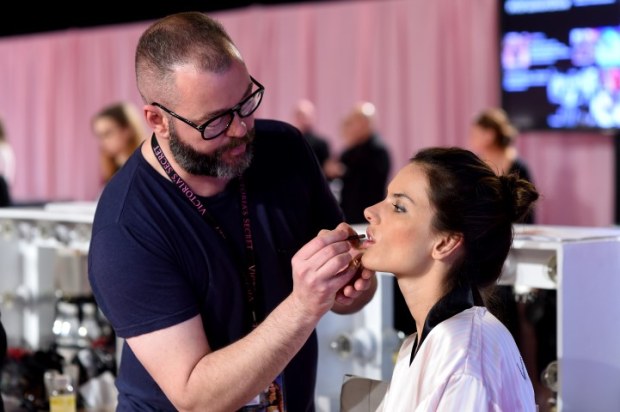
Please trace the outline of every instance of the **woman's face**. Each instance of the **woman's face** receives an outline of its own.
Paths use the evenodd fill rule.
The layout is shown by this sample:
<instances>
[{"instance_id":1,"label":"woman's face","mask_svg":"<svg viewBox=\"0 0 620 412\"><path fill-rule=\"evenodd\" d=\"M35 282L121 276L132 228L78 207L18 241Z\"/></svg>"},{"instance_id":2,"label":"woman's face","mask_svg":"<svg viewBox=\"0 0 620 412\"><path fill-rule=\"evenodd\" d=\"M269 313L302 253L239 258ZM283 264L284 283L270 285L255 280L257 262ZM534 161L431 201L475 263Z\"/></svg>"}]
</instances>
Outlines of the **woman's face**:
<instances>
[{"instance_id":1,"label":"woman's face","mask_svg":"<svg viewBox=\"0 0 620 412\"><path fill-rule=\"evenodd\" d=\"M484 128L476 124L471 126L469 139L471 148L473 152L478 154L482 154L494 145L494 132L490 129Z\"/></svg>"},{"instance_id":2,"label":"woman's face","mask_svg":"<svg viewBox=\"0 0 620 412\"><path fill-rule=\"evenodd\" d=\"M100 117L93 122L93 131L99 140L100 150L109 156L112 157L122 154L126 151L129 143L129 136L130 132L129 128L123 128L113 119L109 117Z\"/></svg>"},{"instance_id":3,"label":"woman's face","mask_svg":"<svg viewBox=\"0 0 620 412\"><path fill-rule=\"evenodd\" d=\"M428 179L422 166L411 163L401 169L389 185L387 196L384 200L366 209L365 216L369 223L367 231L367 240L361 246L364 250L362 261L364 267L376 271L393 273L397 277L421 275L429 269L433 261L431 254L436 235L431 225L434 214L428 195Z\"/></svg>"}]
</instances>

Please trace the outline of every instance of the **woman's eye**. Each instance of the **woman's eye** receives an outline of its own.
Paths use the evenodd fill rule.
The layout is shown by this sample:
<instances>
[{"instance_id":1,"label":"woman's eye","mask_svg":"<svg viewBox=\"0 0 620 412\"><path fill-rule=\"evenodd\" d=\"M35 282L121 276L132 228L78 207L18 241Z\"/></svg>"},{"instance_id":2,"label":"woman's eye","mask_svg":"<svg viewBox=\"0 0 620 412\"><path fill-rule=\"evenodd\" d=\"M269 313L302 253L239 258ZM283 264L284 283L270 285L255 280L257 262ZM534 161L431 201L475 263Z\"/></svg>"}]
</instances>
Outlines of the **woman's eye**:
<instances>
[{"instance_id":1,"label":"woman's eye","mask_svg":"<svg viewBox=\"0 0 620 412\"><path fill-rule=\"evenodd\" d=\"M406 212L406 209L396 203L393 203L392 206L394 207L394 211L398 213L402 213Z\"/></svg>"}]
</instances>

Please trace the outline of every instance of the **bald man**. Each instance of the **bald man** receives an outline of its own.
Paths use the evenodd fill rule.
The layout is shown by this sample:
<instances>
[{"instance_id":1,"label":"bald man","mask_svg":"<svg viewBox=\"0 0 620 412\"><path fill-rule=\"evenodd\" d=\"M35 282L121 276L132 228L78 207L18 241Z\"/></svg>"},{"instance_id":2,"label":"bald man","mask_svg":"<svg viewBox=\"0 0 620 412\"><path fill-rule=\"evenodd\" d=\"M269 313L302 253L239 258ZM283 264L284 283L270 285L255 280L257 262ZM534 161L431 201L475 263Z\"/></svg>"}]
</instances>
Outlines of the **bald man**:
<instances>
[{"instance_id":1,"label":"bald man","mask_svg":"<svg viewBox=\"0 0 620 412\"><path fill-rule=\"evenodd\" d=\"M321 167L324 168L326 162L330 156L330 149L329 144L326 138L315 132L315 106L310 100L302 99L296 105L293 115L293 123L300 131L312 149Z\"/></svg>"},{"instance_id":2,"label":"bald man","mask_svg":"<svg viewBox=\"0 0 620 412\"><path fill-rule=\"evenodd\" d=\"M381 201L384 197L391 165L391 158L387 148L376 130L375 121L375 106L369 102L361 102L354 106L342 123L342 136L346 147L340 158L342 187L340 195L340 204L345 216L345 220L351 224L366 223L363 212L365 208Z\"/></svg>"}]
</instances>

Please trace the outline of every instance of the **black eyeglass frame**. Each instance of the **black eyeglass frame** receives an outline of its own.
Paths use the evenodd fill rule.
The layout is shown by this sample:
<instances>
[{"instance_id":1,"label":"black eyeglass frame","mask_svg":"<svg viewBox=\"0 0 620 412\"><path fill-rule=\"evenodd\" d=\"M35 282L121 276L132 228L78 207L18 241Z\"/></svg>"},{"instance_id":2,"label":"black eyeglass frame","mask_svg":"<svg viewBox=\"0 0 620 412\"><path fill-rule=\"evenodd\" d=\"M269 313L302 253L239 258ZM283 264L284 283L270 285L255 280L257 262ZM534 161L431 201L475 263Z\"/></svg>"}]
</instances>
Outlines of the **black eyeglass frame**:
<instances>
[{"instance_id":1,"label":"black eyeglass frame","mask_svg":"<svg viewBox=\"0 0 620 412\"><path fill-rule=\"evenodd\" d=\"M158 107L167 113L174 117L199 131L203 139L208 141L217 138L227 131L234 120L234 114L236 113L241 119L249 116L255 112L261 104L265 89L264 86L251 76L250 75L251 82L259 88L253 92L233 107L199 125L183 117L162 105L156 102L152 102L151 105ZM213 136L209 137L205 137L204 132L209 125L215 121L226 116L231 116L225 127L220 132ZM256 94L260 96L255 108L245 115L241 113L241 109L245 103L256 97Z\"/></svg>"}]
</instances>

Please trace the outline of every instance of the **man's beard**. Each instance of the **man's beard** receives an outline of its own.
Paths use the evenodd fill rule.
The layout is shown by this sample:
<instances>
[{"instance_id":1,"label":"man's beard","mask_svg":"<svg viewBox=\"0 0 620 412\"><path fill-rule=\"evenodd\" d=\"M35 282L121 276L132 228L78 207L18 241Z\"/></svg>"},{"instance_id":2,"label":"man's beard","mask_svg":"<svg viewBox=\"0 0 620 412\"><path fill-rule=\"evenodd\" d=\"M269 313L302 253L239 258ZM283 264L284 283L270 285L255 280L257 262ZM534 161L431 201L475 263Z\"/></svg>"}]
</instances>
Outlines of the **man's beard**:
<instances>
[{"instance_id":1,"label":"man's beard","mask_svg":"<svg viewBox=\"0 0 620 412\"><path fill-rule=\"evenodd\" d=\"M171 123L169 131L170 133L170 149L176 162L187 172L194 175L206 176L229 179L240 176L250 165L253 155L253 149L252 144L255 133L254 128L248 131L244 137L231 139L230 143L217 149L213 154L203 154L198 152L188 145L180 141L173 123ZM246 152L242 155L234 157L229 160L224 158L225 152L245 144L246 146Z\"/></svg>"}]
</instances>

